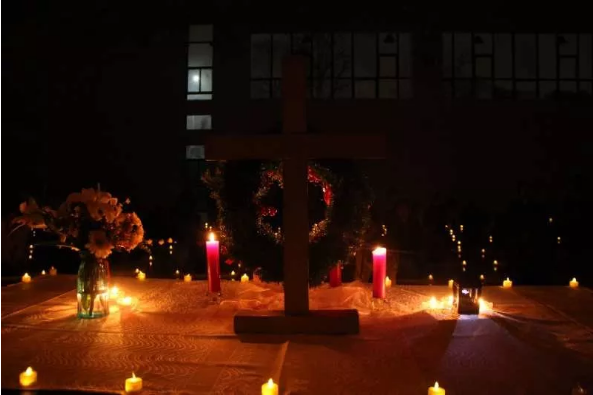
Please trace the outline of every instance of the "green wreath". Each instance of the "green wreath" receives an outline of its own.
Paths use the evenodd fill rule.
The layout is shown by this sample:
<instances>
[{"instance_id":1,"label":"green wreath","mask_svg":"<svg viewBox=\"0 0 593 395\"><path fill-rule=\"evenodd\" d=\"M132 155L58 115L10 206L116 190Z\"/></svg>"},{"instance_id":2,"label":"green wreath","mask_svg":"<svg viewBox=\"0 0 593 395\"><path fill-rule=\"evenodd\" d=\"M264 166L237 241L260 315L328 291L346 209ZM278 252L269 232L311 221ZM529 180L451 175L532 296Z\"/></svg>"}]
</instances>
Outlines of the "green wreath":
<instances>
[{"instance_id":1,"label":"green wreath","mask_svg":"<svg viewBox=\"0 0 593 395\"><path fill-rule=\"evenodd\" d=\"M283 237L281 227L277 227L275 231L271 224L266 221L266 217L275 217L279 211L276 207L263 204L262 200L268 195L272 186L276 184L283 190L282 164L266 165L262 170L260 186L254 195L253 201L256 206L258 215L257 216L256 225L260 233L273 239L276 243L281 244L283 241ZM322 192L322 200L325 204L324 218L317 222L313 223L309 233L309 243L315 243L326 235L328 226L330 222L334 199L333 187L331 181L331 173L326 169L313 163L308 166L308 182L320 187Z\"/></svg>"},{"instance_id":2,"label":"green wreath","mask_svg":"<svg viewBox=\"0 0 593 395\"><path fill-rule=\"evenodd\" d=\"M281 226L282 208L280 196L283 190L281 165L277 163L263 163L259 161L228 161L223 163L210 164L202 179L211 191L210 195L216 203L216 225L221 244L227 255L222 257L222 261L242 262L241 271L261 268L260 275L264 281L283 281L283 259ZM359 170L355 163L350 161L324 161L322 166L313 162L309 166L308 179L316 188L310 190L309 215L311 227L309 250L309 280L312 285L318 284L328 275L329 267L340 261L345 262L363 242L370 223L370 209L372 194L366 178Z\"/></svg>"}]
</instances>

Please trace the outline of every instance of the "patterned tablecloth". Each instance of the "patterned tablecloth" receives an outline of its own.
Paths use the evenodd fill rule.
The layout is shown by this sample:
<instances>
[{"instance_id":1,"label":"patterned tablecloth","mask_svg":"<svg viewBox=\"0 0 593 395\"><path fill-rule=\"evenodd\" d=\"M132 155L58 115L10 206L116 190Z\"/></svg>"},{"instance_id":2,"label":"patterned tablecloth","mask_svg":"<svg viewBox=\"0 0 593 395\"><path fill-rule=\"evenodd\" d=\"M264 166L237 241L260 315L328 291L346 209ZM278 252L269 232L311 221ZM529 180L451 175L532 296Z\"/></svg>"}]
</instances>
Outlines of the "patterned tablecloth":
<instances>
[{"instance_id":1,"label":"patterned tablecloth","mask_svg":"<svg viewBox=\"0 0 593 395\"><path fill-rule=\"evenodd\" d=\"M80 320L75 318L75 296L72 277L59 276L52 279L34 280L29 286L19 285L2 289L2 388L18 388L18 373L32 365L39 374L38 386L42 388L122 391L124 381L133 371L144 380L145 393L240 394L259 394L261 385L270 377L281 383L282 393L299 394L421 394L436 380L447 389L447 394L488 393L522 394L527 393L549 394L566 393L580 380L587 385L593 371L593 293L586 289L519 287L508 290L487 286L483 296L494 304L494 312L478 318L459 317L447 310L423 311L423 306L430 296L445 299L449 291L446 287L401 286L389 289L387 301L378 303L370 298L370 286L359 284L332 289L326 287L311 291L311 306L318 308L357 307L361 314L361 334L357 336L329 337L319 336L234 336L232 329L232 315L240 308L261 309L282 308L281 286L223 282L223 298L207 295L207 283L149 279L143 282L119 276L115 281L121 290L133 298L133 307L114 307L111 315L104 319Z\"/></svg>"}]
</instances>

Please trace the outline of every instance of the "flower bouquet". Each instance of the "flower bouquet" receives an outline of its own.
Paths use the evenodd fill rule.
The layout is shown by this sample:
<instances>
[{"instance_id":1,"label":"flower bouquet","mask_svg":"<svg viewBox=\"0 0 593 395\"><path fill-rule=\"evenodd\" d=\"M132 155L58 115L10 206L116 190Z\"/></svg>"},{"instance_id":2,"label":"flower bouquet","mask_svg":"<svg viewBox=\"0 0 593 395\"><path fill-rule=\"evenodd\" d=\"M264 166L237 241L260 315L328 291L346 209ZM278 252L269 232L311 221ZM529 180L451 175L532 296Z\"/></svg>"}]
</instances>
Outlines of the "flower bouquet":
<instances>
[{"instance_id":1,"label":"flower bouquet","mask_svg":"<svg viewBox=\"0 0 593 395\"><path fill-rule=\"evenodd\" d=\"M92 318L104 316L109 313L109 263L107 259L114 250L130 252L143 241L144 229L138 216L133 212L124 212L124 205L109 193L90 188L70 194L64 203L56 210L46 207L40 208L32 198L20 205L21 216L13 220L20 226L27 226L33 229L44 229L59 236L58 246L70 248L80 253L81 259L77 281L78 318Z\"/></svg>"}]
</instances>

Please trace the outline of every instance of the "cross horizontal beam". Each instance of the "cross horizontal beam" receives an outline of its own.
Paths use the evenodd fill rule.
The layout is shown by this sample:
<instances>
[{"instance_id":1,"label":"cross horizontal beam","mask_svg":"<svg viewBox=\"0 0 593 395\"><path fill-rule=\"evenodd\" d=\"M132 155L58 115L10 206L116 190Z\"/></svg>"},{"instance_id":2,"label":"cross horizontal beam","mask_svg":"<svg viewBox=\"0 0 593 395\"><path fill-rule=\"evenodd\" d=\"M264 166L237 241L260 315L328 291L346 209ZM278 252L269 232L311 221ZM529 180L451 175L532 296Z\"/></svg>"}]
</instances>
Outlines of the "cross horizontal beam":
<instances>
[{"instance_id":1,"label":"cross horizontal beam","mask_svg":"<svg viewBox=\"0 0 593 395\"><path fill-rule=\"evenodd\" d=\"M282 134L278 135L244 135L222 136L205 136L205 154L206 160L240 160L259 159L276 160L301 157L312 158L339 159L382 159L386 157L387 144L385 135L321 135L299 134Z\"/></svg>"}]
</instances>

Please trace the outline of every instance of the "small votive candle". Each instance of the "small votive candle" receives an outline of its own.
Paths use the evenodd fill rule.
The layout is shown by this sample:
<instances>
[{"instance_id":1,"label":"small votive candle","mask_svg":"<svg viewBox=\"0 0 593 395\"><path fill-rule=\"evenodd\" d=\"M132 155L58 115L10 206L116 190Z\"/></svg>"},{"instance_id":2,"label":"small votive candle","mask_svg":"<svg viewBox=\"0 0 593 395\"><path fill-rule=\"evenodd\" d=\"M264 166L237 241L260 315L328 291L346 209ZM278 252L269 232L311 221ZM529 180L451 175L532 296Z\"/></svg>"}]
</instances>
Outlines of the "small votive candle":
<instances>
[{"instance_id":1,"label":"small votive candle","mask_svg":"<svg viewBox=\"0 0 593 395\"><path fill-rule=\"evenodd\" d=\"M31 282L31 278L29 274L28 276L28 273L25 273L22 277L21 279L23 283L27 283Z\"/></svg>"},{"instance_id":2,"label":"small votive candle","mask_svg":"<svg viewBox=\"0 0 593 395\"><path fill-rule=\"evenodd\" d=\"M192 281L192 277L191 274L186 274L184 277L184 282L190 282Z\"/></svg>"},{"instance_id":3,"label":"small votive candle","mask_svg":"<svg viewBox=\"0 0 593 395\"><path fill-rule=\"evenodd\" d=\"M125 380L125 392L131 393L136 392L138 392L142 390L142 379L138 377L136 377L134 373L132 373L132 377Z\"/></svg>"},{"instance_id":4,"label":"small votive candle","mask_svg":"<svg viewBox=\"0 0 593 395\"><path fill-rule=\"evenodd\" d=\"M386 275L385 282L385 287L391 287L392 285L392 280L387 276Z\"/></svg>"},{"instance_id":5,"label":"small votive candle","mask_svg":"<svg viewBox=\"0 0 593 395\"><path fill-rule=\"evenodd\" d=\"M579 284L577 280L575 279L577 278L573 278L569 283L569 286L572 288L578 288Z\"/></svg>"},{"instance_id":6,"label":"small votive candle","mask_svg":"<svg viewBox=\"0 0 593 395\"><path fill-rule=\"evenodd\" d=\"M230 275L233 276L235 276L235 271L233 271L235 270L231 271Z\"/></svg>"},{"instance_id":7,"label":"small votive candle","mask_svg":"<svg viewBox=\"0 0 593 395\"><path fill-rule=\"evenodd\" d=\"M140 273L140 272L139 268L136 268L135 271L136 274Z\"/></svg>"},{"instance_id":8,"label":"small votive candle","mask_svg":"<svg viewBox=\"0 0 593 395\"><path fill-rule=\"evenodd\" d=\"M119 288L117 286L113 286L110 290L110 299L117 299L117 298L119 295Z\"/></svg>"},{"instance_id":9,"label":"small votive candle","mask_svg":"<svg viewBox=\"0 0 593 395\"><path fill-rule=\"evenodd\" d=\"M466 266L467 264L466 260L463 260L462 263L463 266Z\"/></svg>"},{"instance_id":10,"label":"small votive candle","mask_svg":"<svg viewBox=\"0 0 593 395\"><path fill-rule=\"evenodd\" d=\"M56 268L52 266L49 271L49 274L52 276L56 276L57 274L57 270Z\"/></svg>"},{"instance_id":11,"label":"small votive candle","mask_svg":"<svg viewBox=\"0 0 593 395\"><path fill-rule=\"evenodd\" d=\"M270 378L267 383L266 383L262 385L261 394L264 395L278 395L278 385L274 383L274 381Z\"/></svg>"},{"instance_id":12,"label":"small votive candle","mask_svg":"<svg viewBox=\"0 0 593 395\"><path fill-rule=\"evenodd\" d=\"M44 270L42 270L41 273L41 275L46 275L46 271Z\"/></svg>"},{"instance_id":13,"label":"small votive candle","mask_svg":"<svg viewBox=\"0 0 593 395\"><path fill-rule=\"evenodd\" d=\"M433 275L431 274L429 274L428 279L429 281L433 281Z\"/></svg>"},{"instance_id":14,"label":"small votive candle","mask_svg":"<svg viewBox=\"0 0 593 395\"><path fill-rule=\"evenodd\" d=\"M485 280L485 277L482 273L480 276L480 280L483 281Z\"/></svg>"},{"instance_id":15,"label":"small votive candle","mask_svg":"<svg viewBox=\"0 0 593 395\"><path fill-rule=\"evenodd\" d=\"M244 283L249 282L249 276L247 274L243 274L245 275L241 276L241 282Z\"/></svg>"},{"instance_id":16,"label":"small votive candle","mask_svg":"<svg viewBox=\"0 0 593 395\"><path fill-rule=\"evenodd\" d=\"M35 371L30 367L28 367L24 372L20 373L19 378L20 385L24 387L27 387L33 384L37 381L37 372Z\"/></svg>"},{"instance_id":17,"label":"small votive candle","mask_svg":"<svg viewBox=\"0 0 593 395\"><path fill-rule=\"evenodd\" d=\"M449 288L453 288L454 281L455 280L451 279L449 280L448 281L448 286Z\"/></svg>"},{"instance_id":18,"label":"small votive candle","mask_svg":"<svg viewBox=\"0 0 593 395\"><path fill-rule=\"evenodd\" d=\"M117 303L122 306L131 306L132 302L132 298L130 296L126 296L126 297L118 299L118 301Z\"/></svg>"},{"instance_id":19,"label":"small votive candle","mask_svg":"<svg viewBox=\"0 0 593 395\"><path fill-rule=\"evenodd\" d=\"M177 269L175 272L175 274L177 277L180 273L181 272Z\"/></svg>"},{"instance_id":20,"label":"small votive candle","mask_svg":"<svg viewBox=\"0 0 593 395\"><path fill-rule=\"evenodd\" d=\"M145 280L146 278L146 274L144 272L140 271L139 271L137 275L138 280Z\"/></svg>"},{"instance_id":21,"label":"small votive candle","mask_svg":"<svg viewBox=\"0 0 593 395\"><path fill-rule=\"evenodd\" d=\"M507 279L503 281L503 288L511 288L512 286L512 282L507 276Z\"/></svg>"},{"instance_id":22,"label":"small votive candle","mask_svg":"<svg viewBox=\"0 0 593 395\"><path fill-rule=\"evenodd\" d=\"M439 386L438 382L435 382L434 386L428 388L428 395L445 395L445 389L440 387Z\"/></svg>"}]
</instances>

